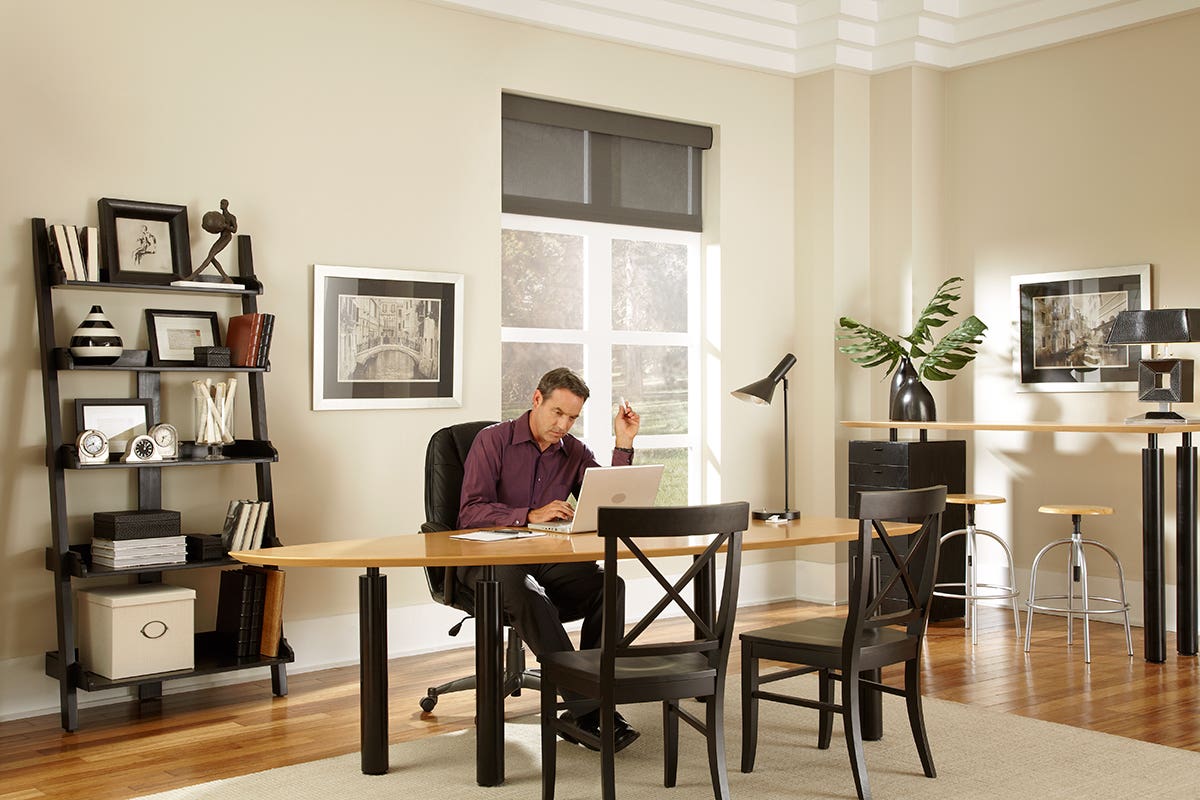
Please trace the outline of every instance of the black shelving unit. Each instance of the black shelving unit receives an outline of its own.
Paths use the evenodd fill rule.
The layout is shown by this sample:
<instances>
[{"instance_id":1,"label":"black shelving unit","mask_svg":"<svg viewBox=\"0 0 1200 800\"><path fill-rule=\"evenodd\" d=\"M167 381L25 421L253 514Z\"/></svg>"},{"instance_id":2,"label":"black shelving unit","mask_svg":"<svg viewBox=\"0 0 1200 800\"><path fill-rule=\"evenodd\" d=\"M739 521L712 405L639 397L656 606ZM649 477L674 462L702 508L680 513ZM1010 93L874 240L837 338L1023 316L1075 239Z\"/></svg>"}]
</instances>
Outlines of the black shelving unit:
<instances>
[{"instance_id":1,"label":"black shelving unit","mask_svg":"<svg viewBox=\"0 0 1200 800\"><path fill-rule=\"evenodd\" d=\"M61 725L70 732L78 727L77 692L136 686L138 701L160 698L163 682L194 676L270 666L274 695L286 695L286 664L294 661L294 652L283 638L276 657L235 657L212 630L195 634L194 668L111 680L84 670L78 660L73 580L126 575L140 583L160 583L165 571L233 566L239 562L227 558L174 565L119 569L91 565L90 545L71 545L68 538L65 471L128 469L138 488L138 509L162 508L162 468L213 467L242 464L255 467L258 500L272 501L271 466L279 457L268 437L264 377L269 367L150 366L127 356L111 366L77 365L66 348L56 346L52 294L57 291L108 291L198 294L240 301L241 313L255 313L262 286L254 275L250 238L237 236L241 288L233 290L101 282L59 281L50 259L46 220L32 219L32 241L46 434L46 460L50 489L51 544L46 550L46 568L54 574L58 649L45 654L45 673L59 682ZM75 370L125 372L133 376L137 398L151 399L152 420L161 420L162 373L184 372L199 373L245 373L249 396L252 437L223 446L218 456L189 442L181 442L179 460L127 464L113 458L108 464L80 465L74 445L64 439L58 373ZM278 546L273 503L265 524L263 546Z\"/></svg>"}]
</instances>

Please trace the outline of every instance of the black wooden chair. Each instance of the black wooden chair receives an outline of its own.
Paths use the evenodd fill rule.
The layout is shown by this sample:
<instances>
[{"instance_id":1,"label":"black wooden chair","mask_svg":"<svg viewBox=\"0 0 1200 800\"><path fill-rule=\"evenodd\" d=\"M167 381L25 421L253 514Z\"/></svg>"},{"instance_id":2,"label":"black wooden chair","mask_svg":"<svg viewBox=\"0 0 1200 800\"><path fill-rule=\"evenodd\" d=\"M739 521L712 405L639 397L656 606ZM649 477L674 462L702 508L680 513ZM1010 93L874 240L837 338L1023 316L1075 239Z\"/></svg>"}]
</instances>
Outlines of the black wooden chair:
<instances>
[{"instance_id":1,"label":"black wooden chair","mask_svg":"<svg viewBox=\"0 0 1200 800\"><path fill-rule=\"evenodd\" d=\"M923 719L920 680L920 658L936 573L942 512L945 506L946 486L921 489L861 493L859 512L859 553L871 553L872 533L879 538L885 557L894 563L897 571L888 584L872 594L870 559L859 559L852 572L848 614L844 617L806 619L741 634L743 727L742 772L752 772L756 755L759 700L768 700L820 710L818 747L825 750L830 745L834 712L841 714L858 797L867 800L871 796L863 751L860 687L867 686L906 698L910 725L925 776L936 777ZM819 672L819 701L761 690L763 684L811 672ZM893 687L862 678L860 673L899 663L905 664L904 687ZM921 529L912 534L907 544L887 534L882 520L921 520ZM886 614L880 607L897 581L903 586L909 605ZM759 671L759 659L805 665L762 675ZM841 703L833 702L835 680L841 680Z\"/></svg>"},{"instance_id":2,"label":"black wooden chair","mask_svg":"<svg viewBox=\"0 0 1200 800\"><path fill-rule=\"evenodd\" d=\"M664 786L671 787L676 783L680 718L706 736L712 785L717 800L727 800L729 793L724 746L723 713L724 686L738 593L742 535L748 524L749 503L737 502L717 505L686 507L600 507L597 534L605 539L603 636L601 649L551 653L542 657L541 733L543 769L543 800L553 800L556 774L556 735L560 727L578 738L580 730L563 726L557 718L556 693L565 689L600 701L600 737L582 736L600 750L602 799L615 798L615 709L618 704L662 701L664 726ZM620 594L617 590L618 544L628 549L663 588L663 596L626 634ZM683 537L715 533L710 545L675 582L671 582L638 547L636 537ZM634 642L649 629L661 612L674 602L695 624L696 636L686 641L640 644ZM714 589L717 550L726 547L724 574L715 620L704 619L683 594L688 585L701 589L700 596ZM705 717L702 721L680 706L680 699L705 698Z\"/></svg>"},{"instance_id":3,"label":"black wooden chair","mask_svg":"<svg viewBox=\"0 0 1200 800\"><path fill-rule=\"evenodd\" d=\"M489 421L477 421L458 424L440 429L432 435L427 447L425 467L425 509L426 521L421 527L422 534L457 529L465 459L476 436L482 429L496 423ZM427 567L425 573L431 595L436 601L460 610L470 616L474 615L474 592L456 580L453 567ZM506 695L518 696L523 688L539 689L540 683L537 673L526 670L524 644L514 630L508 627L504 689ZM432 711L441 695L476 688L476 676L471 674L429 689L419 702L422 710L427 713ZM463 624L462 620L450 629L450 635L457 635Z\"/></svg>"}]
</instances>

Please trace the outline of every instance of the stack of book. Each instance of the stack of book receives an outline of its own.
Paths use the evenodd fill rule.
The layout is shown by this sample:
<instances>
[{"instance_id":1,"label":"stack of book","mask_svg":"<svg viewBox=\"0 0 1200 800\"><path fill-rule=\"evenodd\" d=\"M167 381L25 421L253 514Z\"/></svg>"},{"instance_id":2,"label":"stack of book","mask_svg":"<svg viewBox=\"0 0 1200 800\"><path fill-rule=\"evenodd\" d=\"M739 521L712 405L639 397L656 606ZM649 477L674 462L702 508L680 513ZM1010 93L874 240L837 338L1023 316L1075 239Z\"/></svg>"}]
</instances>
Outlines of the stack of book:
<instances>
[{"instance_id":1,"label":"stack of book","mask_svg":"<svg viewBox=\"0 0 1200 800\"><path fill-rule=\"evenodd\" d=\"M221 536L226 550L230 552L258 549L262 546L271 501L233 500L229 505Z\"/></svg>"},{"instance_id":2,"label":"stack of book","mask_svg":"<svg viewBox=\"0 0 1200 800\"><path fill-rule=\"evenodd\" d=\"M111 512L94 512L93 517L94 525L90 559L94 565L112 568L125 568L182 563L187 561L186 537L180 534L180 512L164 509L143 509Z\"/></svg>"},{"instance_id":3,"label":"stack of book","mask_svg":"<svg viewBox=\"0 0 1200 800\"><path fill-rule=\"evenodd\" d=\"M226 346L231 350L231 365L246 367L266 367L268 363L268 354L273 333L274 315L266 313L248 313L235 316L230 318L226 335Z\"/></svg>"},{"instance_id":4,"label":"stack of book","mask_svg":"<svg viewBox=\"0 0 1200 800\"><path fill-rule=\"evenodd\" d=\"M98 228L86 227L81 230L75 225L54 224L47 227L51 262L59 267L59 279L66 281L99 281L100 260Z\"/></svg>"},{"instance_id":5,"label":"stack of book","mask_svg":"<svg viewBox=\"0 0 1200 800\"><path fill-rule=\"evenodd\" d=\"M238 570L226 570L221 573L218 600L216 631L224 641L229 652L239 658L248 657L258 653L270 657L276 657L282 633L283 594L285 573L280 570L254 566L246 566Z\"/></svg>"}]
</instances>

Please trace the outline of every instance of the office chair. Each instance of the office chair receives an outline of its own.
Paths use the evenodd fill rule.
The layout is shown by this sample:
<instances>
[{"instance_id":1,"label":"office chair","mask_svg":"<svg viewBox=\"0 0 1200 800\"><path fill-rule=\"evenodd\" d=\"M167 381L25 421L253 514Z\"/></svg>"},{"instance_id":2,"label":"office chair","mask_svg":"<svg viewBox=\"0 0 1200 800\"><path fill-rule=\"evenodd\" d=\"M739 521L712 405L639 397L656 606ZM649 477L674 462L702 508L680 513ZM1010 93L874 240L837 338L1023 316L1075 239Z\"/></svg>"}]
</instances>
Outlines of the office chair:
<instances>
[{"instance_id":1,"label":"office chair","mask_svg":"<svg viewBox=\"0 0 1200 800\"><path fill-rule=\"evenodd\" d=\"M476 421L449 426L436 431L431 437L427 447L425 467L425 509L426 521L421 527L422 534L457 529L465 459L476 436L481 430L496 423L489 421ZM438 602L460 610L470 616L474 615L474 596L472 590L456 581L453 567L426 567L425 573L431 596ZM520 637L508 626L504 689L506 695L519 696L522 688L539 689L540 681L537 673L525 670L525 650ZM468 675L429 689L419 702L422 712L432 712L440 695L476 688L476 675ZM450 635L457 635L465 619L450 628Z\"/></svg>"},{"instance_id":2,"label":"office chair","mask_svg":"<svg viewBox=\"0 0 1200 800\"><path fill-rule=\"evenodd\" d=\"M867 800L871 797L864 758L860 701L860 685L906 698L910 725L925 776L936 777L923 718L920 682L921 651L931 603L940 542L941 516L945 506L946 486L937 486L924 489L862 492L859 510L859 553L870 553L873 532L883 545L883 555L896 565L896 575L872 597L870 559L858 559L852 576L847 617L813 618L742 633L743 744L741 770L747 774L753 770L756 755L759 699L819 709L818 749L829 748L835 711L842 716L852 770L859 798ZM764 684L812 672L819 672L819 701L759 689ZM904 687L894 687L861 678L860 673L899 663L905 663ZM922 528L911 535L907 547L889 536L880 521L922 518ZM885 614L880 604L899 580L908 599L908 607ZM759 659L805 665L762 675L759 671ZM834 681L841 680L841 703L833 703Z\"/></svg>"},{"instance_id":3,"label":"office chair","mask_svg":"<svg viewBox=\"0 0 1200 800\"><path fill-rule=\"evenodd\" d=\"M615 706L623 703L662 702L664 726L664 787L676 785L680 718L706 737L711 779L716 800L728 800L729 790L724 747L723 710L724 687L738 593L742 535L749 521L749 503L738 502L716 505L684 507L600 507L597 534L605 540L603 637L601 649L547 653L542 656L541 739L543 774L542 800L554 800L557 735L560 728L600 749L602 799L613 800L615 796ZM617 583L619 543L629 550L665 591L640 621L625 633L622 596ZM637 536L683 537L715 533L710 545L677 580L668 579L637 546ZM567 726L557 718L557 692L563 688L600 701L600 738ZM684 641L636 644L638 637L649 629L661 612L673 602L695 622L696 636ZM703 581L715 583L717 550L726 548L723 585L718 596L716 621L703 619L683 595L688 585ZM705 699L703 721L681 706L680 701L688 698Z\"/></svg>"}]
</instances>

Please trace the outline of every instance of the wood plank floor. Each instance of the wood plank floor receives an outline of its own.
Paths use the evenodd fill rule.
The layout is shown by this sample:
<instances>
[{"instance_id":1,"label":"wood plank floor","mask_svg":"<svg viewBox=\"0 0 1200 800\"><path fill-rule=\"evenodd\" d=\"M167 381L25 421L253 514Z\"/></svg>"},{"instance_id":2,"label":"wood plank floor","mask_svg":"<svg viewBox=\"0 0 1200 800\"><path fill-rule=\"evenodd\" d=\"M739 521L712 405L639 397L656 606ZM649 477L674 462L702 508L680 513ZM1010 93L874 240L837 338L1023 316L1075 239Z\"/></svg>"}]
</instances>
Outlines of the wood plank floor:
<instances>
[{"instance_id":1,"label":"wood plank floor","mask_svg":"<svg viewBox=\"0 0 1200 800\"><path fill-rule=\"evenodd\" d=\"M145 704L128 703L80 709L80 730L69 734L61 731L57 714L0 723L0 800L118 800L225 777L357 751L359 739L357 666L289 676L289 696L273 699L268 680L175 695ZM1171 636L1165 665L1148 664L1141 659L1141 631L1134 629L1135 658L1125 657L1123 630L1114 624L1092 624L1093 664L1083 664L1081 633L1077 625L1076 644L1068 651L1063 620L1038 616L1032 652L1025 654L1013 631L1010 611L983 609L979 644L973 648L960 620L932 625L928 636L924 672L926 695L1200 752L1200 666L1196 657L1177 657ZM389 663L390 735L394 743L472 726L473 692L443 697L432 716L422 717L416 702L428 686L472 670L470 649L396 659ZM803 614L837 613L827 607L796 603L782 603L739 610L739 629L767 626ZM534 712L538 693L528 692L506 705L510 716Z\"/></svg>"}]
</instances>

